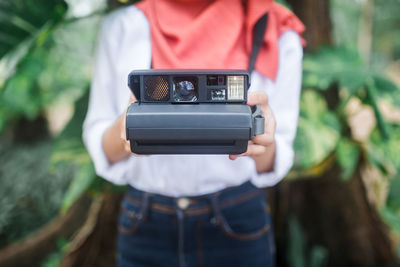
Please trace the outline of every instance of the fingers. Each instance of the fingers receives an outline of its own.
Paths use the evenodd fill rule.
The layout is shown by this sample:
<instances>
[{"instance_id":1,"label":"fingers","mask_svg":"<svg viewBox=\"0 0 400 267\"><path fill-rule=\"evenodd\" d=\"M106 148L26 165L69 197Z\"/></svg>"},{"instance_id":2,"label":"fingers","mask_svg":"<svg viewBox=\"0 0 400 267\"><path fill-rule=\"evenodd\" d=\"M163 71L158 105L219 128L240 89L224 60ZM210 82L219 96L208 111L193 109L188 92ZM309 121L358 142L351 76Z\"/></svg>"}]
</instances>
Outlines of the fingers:
<instances>
[{"instance_id":1,"label":"fingers","mask_svg":"<svg viewBox=\"0 0 400 267\"><path fill-rule=\"evenodd\" d=\"M255 136L250 142L249 140L248 148L246 152L238 155L229 155L229 159L234 160L239 157L246 156L252 157L261 155L267 152L270 147L275 141L275 136L276 122L272 111L268 103L268 99L267 95L263 92L252 92L248 94L248 98L247 105L261 105L261 112L265 118L264 134Z\"/></svg>"},{"instance_id":2,"label":"fingers","mask_svg":"<svg viewBox=\"0 0 400 267\"><path fill-rule=\"evenodd\" d=\"M247 104L251 106L256 105L268 105L268 97L265 93L261 91L256 91L258 92L249 92L247 96Z\"/></svg>"},{"instance_id":3,"label":"fingers","mask_svg":"<svg viewBox=\"0 0 400 267\"><path fill-rule=\"evenodd\" d=\"M132 94L130 96L129 104L134 102L138 102L137 101L136 97Z\"/></svg>"},{"instance_id":4,"label":"fingers","mask_svg":"<svg viewBox=\"0 0 400 267\"><path fill-rule=\"evenodd\" d=\"M272 144L273 143L275 139L273 135L270 135L265 133L261 135L258 135L252 139L253 142L258 145L264 146L268 146Z\"/></svg>"},{"instance_id":5,"label":"fingers","mask_svg":"<svg viewBox=\"0 0 400 267\"><path fill-rule=\"evenodd\" d=\"M232 160L234 160L239 157L244 156L245 153L241 153L243 154L233 155L229 155L229 159Z\"/></svg>"},{"instance_id":6,"label":"fingers","mask_svg":"<svg viewBox=\"0 0 400 267\"><path fill-rule=\"evenodd\" d=\"M229 159L234 160L238 158L239 157L248 156L252 157L254 156L258 156L263 154L267 151L268 147L252 143L250 141L246 152L241 154L235 155L229 155Z\"/></svg>"},{"instance_id":7,"label":"fingers","mask_svg":"<svg viewBox=\"0 0 400 267\"><path fill-rule=\"evenodd\" d=\"M123 140L124 144L124 149L127 153L131 153L131 150L130 141L126 140Z\"/></svg>"},{"instance_id":8,"label":"fingers","mask_svg":"<svg viewBox=\"0 0 400 267\"><path fill-rule=\"evenodd\" d=\"M265 118L264 130L264 134L256 136L252 139L253 143L264 146L268 146L274 143L275 137L276 122L272 111L270 107L266 106L264 110L263 114Z\"/></svg>"}]
</instances>

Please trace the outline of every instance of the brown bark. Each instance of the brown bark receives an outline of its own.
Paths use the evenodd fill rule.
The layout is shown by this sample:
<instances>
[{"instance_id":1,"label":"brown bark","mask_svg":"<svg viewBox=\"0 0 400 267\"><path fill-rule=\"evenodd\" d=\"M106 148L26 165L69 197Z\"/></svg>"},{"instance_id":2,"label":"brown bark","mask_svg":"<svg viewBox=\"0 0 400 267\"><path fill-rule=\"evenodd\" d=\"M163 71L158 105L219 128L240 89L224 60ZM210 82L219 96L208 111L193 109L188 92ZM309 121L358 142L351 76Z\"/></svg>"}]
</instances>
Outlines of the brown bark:
<instances>
[{"instance_id":1,"label":"brown bark","mask_svg":"<svg viewBox=\"0 0 400 267\"><path fill-rule=\"evenodd\" d=\"M306 26L306 30L304 34L304 38L306 39L307 43L306 50L314 50L321 45L327 45L332 43L332 37L331 32L332 24L330 19L329 6L329 1L325 0L287 0L287 1L293 9L294 13L299 17Z\"/></svg>"},{"instance_id":2,"label":"brown bark","mask_svg":"<svg viewBox=\"0 0 400 267\"><path fill-rule=\"evenodd\" d=\"M67 267L77 266L81 267L94 267L98 266L110 267L115 266L116 260L117 221L119 210L119 206L122 198L122 194L103 194L94 201L90 209L88 217L86 221L81 228L79 232L71 242L69 250L63 259L60 267Z\"/></svg>"},{"instance_id":3,"label":"brown bark","mask_svg":"<svg viewBox=\"0 0 400 267\"><path fill-rule=\"evenodd\" d=\"M389 236L389 232L376 210L367 200L365 187L360 176L360 171L349 181L340 181L340 169L335 166L319 177L308 178L282 183L279 188L279 193L271 189L269 193L273 196L276 237L278 245L279 266L286 266L285 254L287 254L289 233L288 226L289 219L294 215L299 221L305 234L308 248L319 244L328 250L328 266L369 266L382 263L395 263L396 259Z\"/></svg>"},{"instance_id":4,"label":"brown bark","mask_svg":"<svg viewBox=\"0 0 400 267\"><path fill-rule=\"evenodd\" d=\"M60 216L37 232L19 242L10 245L0 250L0 266L11 266L15 267L20 266L39 266L48 254L57 249L57 239L62 237L69 239L84 221L90 201L90 199L87 195L83 195L69 210L66 214Z\"/></svg>"}]
</instances>

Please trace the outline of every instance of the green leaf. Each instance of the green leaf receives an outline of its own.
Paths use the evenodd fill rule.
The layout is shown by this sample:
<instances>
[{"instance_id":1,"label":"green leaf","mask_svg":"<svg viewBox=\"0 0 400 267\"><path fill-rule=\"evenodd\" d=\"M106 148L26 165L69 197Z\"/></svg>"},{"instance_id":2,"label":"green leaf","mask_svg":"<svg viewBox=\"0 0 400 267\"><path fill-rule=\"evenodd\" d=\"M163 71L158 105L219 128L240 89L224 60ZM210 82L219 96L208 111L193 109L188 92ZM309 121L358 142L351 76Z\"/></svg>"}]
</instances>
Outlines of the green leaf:
<instances>
[{"instance_id":1,"label":"green leaf","mask_svg":"<svg viewBox=\"0 0 400 267\"><path fill-rule=\"evenodd\" d=\"M399 94L399 89L391 80L384 76L380 73L375 73L373 76L374 81L374 85L376 89L380 92L395 93Z\"/></svg>"},{"instance_id":2,"label":"green leaf","mask_svg":"<svg viewBox=\"0 0 400 267\"><path fill-rule=\"evenodd\" d=\"M18 72L7 81L0 95L3 104L14 114L22 114L24 117L32 119L36 117L39 113L43 104L43 97L36 81L45 65L46 62L42 59L46 57L47 49L49 47L42 47L44 48L35 50L31 53L27 54L18 68Z\"/></svg>"},{"instance_id":3,"label":"green leaf","mask_svg":"<svg viewBox=\"0 0 400 267\"><path fill-rule=\"evenodd\" d=\"M303 231L299 222L296 217L292 216L289 219L289 244L287 256L287 260L290 267L306 267L306 240Z\"/></svg>"},{"instance_id":4,"label":"green leaf","mask_svg":"<svg viewBox=\"0 0 400 267\"><path fill-rule=\"evenodd\" d=\"M366 87L367 95L367 103L373 108L375 116L377 121L378 126L385 140L389 139L390 135L389 131L388 126L382 114L379 109L378 105L378 101L376 89L375 84L373 79L369 79L365 82L367 83Z\"/></svg>"},{"instance_id":5,"label":"green leaf","mask_svg":"<svg viewBox=\"0 0 400 267\"><path fill-rule=\"evenodd\" d=\"M327 249L321 246L313 246L311 250L310 261L309 267L319 267L326 266L327 264L328 257L329 253Z\"/></svg>"},{"instance_id":6,"label":"green leaf","mask_svg":"<svg viewBox=\"0 0 400 267\"><path fill-rule=\"evenodd\" d=\"M95 179L96 175L91 159L85 148L81 138L82 134L82 124L87 110L88 94L89 91L76 102L74 115L60 135L56 138L55 147L52 156L52 168L56 168L67 165L67 166L74 167L76 171L73 179L64 197L63 203L61 207L61 212L65 212L75 201L83 193L88 189Z\"/></svg>"},{"instance_id":7,"label":"green leaf","mask_svg":"<svg viewBox=\"0 0 400 267\"><path fill-rule=\"evenodd\" d=\"M371 134L371 142L366 145L367 157L368 163L377 167L383 174L389 178L393 178L400 173L400 149L399 151L400 143L400 125L389 125L391 134L391 138L388 140L384 139L376 128Z\"/></svg>"},{"instance_id":8,"label":"green leaf","mask_svg":"<svg viewBox=\"0 0 400 267\"><path fill-rule=\"evenodd\" d=\"M303 87L308 88L316 88L322 90L326 90L335 82L339 82L340 86L350 89L350 91L354 92L362 86L368 74L364 68L362 61L357 51L349 48L343 48L323 47L315 53L305 55L303 62Z\"/></svg>"},{"instance_id":9,"label":"green leaf","mask_svg":"<svg viewBox=\"0 0 400 267\"><path fill-rule=\"evenodd\" d=\"M392 180L390 185L388 198L387 203L388 206L394 208L392 209L400 210L400 166L399 169L397 171L397 176Z\"/></svg>"},{"instance_id":10,"label":"green leaf","mask_svg":"<svg viewBox=\"0 0 400 267\"><path fill-rule=\"evenodd\" d=\"M393 209L400 210L400 149L399 151L400 143L400 125L390 125L392 135L389 141L384 140L377 130L373 131L371 135L371 143L368 144L367 149L368 163L378 167L379 170L390 180L390 184L389 193L387 200L387 206Z\"/></svg>"},{"instance_id":11,"label":"green leaf","mask_svg":"<svg viewBox=\"0 0 400 267\"><path fill-rule=\"evenodd\" d=\"M72 181L64 197L63 202L60 209L61 213L65 213L72 205L90 186L96 177L94 169L92 164L79 164L79 170Z\"/></svg>"},{"instance_id":12,"label":"green leaf","mask_svg":"<svg viewBox=\"0 0 400 267\"><path fill-rule=\"evenodd\" d=\"M340 136L340 124L337 117L332 112L328 110L325 101L317 92L311 90L307 90L302 93L300 104L300 113L298 129L296 138L294 142L295 154L295 168L310 168L320 163L334 151Z\"/></svg>"},{"instance_id":13,"label":"green leaf","mask_svg":"<svg viewBox=\"0 0 400 267\"><path fill-rule=\"evenodd\" d=\"M358 144L349 140L345 138L341 138L338 144L337 151L336 150L337 155L337 159L339 164L342 169L341 177L343 180L347 180L351 178L352 177L360 159L361 150Z\"/></svg>"},{"instance_id":14,"label":"green leaf","mask_svg":"<svg viewBox=\"0 0 400 267\"><path fill-rule=\"evenodd\" d=\"M2 38L0 38L0 59L13 50L26 40L35 35L46 23L54 24L58 23L64 16L67 9L67 5L64 0L44 0L4 1L4 0L0 2L0 26L2 34Z\"/></svg>"},{"instance_id":15,"label":"green leaf","mask_svg":"<svg viewBox=\"0 0 400 267\"><path fill-rule=\"evenodd\" d=\"M42 36L37 38L37 43L34 47L24 54L23 58L18 62L17 70L6 82L0 90L0 99L2 106L7 112L0 112L1 120L5 125L10 121L20 117L34 119L46 109L57 103L66 104L73 103L88 90L87 88L90 78L90 68L91 52L93 47L93 43L97 26L98 18L93 18L66 24L59 25L56 29L48 29L40 34Z\"/></svg>"},{"instance_id":16,"label":"green leaf","mask_svg":"<svg viewBox=\"0 0 400 267\"><path fill-rule=\"evenodd\" d=\"M391 229L395 231L398 234L396 235L400 235L400 217L398 213L399 211L397 210L393 210L386 207L385 207L379 211L383 219L387 222Z\"/></svg>"}]
</instances>

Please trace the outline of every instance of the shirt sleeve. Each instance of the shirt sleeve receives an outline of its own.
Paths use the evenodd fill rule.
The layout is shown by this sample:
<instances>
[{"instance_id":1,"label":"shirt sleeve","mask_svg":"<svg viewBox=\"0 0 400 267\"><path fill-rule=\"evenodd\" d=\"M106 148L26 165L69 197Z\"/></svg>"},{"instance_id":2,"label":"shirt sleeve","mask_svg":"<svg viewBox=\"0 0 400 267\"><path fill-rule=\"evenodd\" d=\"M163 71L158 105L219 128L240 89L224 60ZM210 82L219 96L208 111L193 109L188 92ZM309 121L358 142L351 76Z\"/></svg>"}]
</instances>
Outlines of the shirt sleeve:
<instances>
[{"instance_id":1,"label":"shirt sleeve","mask_svg":"<svg viewBox=\"0 0 400 267\"><path fill-rule=\"evenodd\" d=\"M265 77L261 78L267 86L266 90L269 100L269 104L274 114L276 122L275 143L276 141L276 153L273 171L255 175L252 180L255 185L259 187L273 186L285 177L293 164L294 154L293 143L296 133L299 111L299 103L301 88L302 66L303 49L301 43L299 35L293 31L287 31L279 38L279 66L276 80L274 82Z\"/></svg>"},{"instance_id":2,"label":"shirt sleeve","mask_svg":"<svg viewBox=\"0 0 400 267\"><path fill-rule=\"evenodd\" d=\"M132 159L129 157L116 163L110 164L103 149L102 143L102 139L105 132L123 112L127 108L129 99L129 91L126 81L129 71L137 66L133 64L124 67L124 62L119 59L124 56L119 55L122 43L131 44L132 49L141 44L135 44L135 38L138 39L146 32L146 21L143 14L135 7L115 11L106 17L101 24L97 46L90 92L88 111L83 126L83 141L93 161L97 175L98 175L115 184L126 184L126 162ZM128 27L131 31L130 34L125 34ZM120 71L121 65L125 71ZM125 74L122 78L120 73ZM132 38L129 41L125 38Z\"/></svg>"}]
</instances>

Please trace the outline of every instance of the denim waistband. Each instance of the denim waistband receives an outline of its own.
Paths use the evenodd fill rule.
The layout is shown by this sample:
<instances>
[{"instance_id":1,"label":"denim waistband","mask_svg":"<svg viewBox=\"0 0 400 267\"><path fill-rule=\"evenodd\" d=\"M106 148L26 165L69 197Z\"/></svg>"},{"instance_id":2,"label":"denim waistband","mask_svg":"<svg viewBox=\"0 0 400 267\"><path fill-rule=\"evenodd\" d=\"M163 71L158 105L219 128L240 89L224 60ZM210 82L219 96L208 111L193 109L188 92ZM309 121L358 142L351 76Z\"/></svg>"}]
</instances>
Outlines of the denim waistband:
<instances>
[{"instance_id":1,"label":"denim waistband","mask_svg":"<svg viewBox=\"0 0 400 267\"><path fill-rule=\"evenodd\" d=\"M129 188L125 196L126 201L135 203L141 207L140 213L134 216L140 221L146 221L148 217L149 212L158 212L170 215L176 216L178 243L178 260L179 266L185 266L184 239L185 217L192 216L201 216L206 213L210 218L210 223L221 226L224 232L231 236L239 236L232 229L226 220L221 211L226 208L251 200L255 200L256 197L264 197L264 190L259 189L253 185L249 180L241 185L227 188L223 190L214 193L191 197L170 197L141 191L132 187ZM262 229L245 237L242 236L236 237L243 240L251 239L255 237L260 236L269 230L269 225L265 225Z\"/></svg>"},{"instance_id":2,"label":"denim waistband","mask_svg":"<svg viewBox=\"0 0 400 267\"><path fill-rule=\"evenodd\" d=\"M249 181L237 186L229 187L220 191L213 193L191 197L170 197L152 193L141 191L132 187L130 187L126 193L125 198L129 201L139 204L146 210L150 209L159 212L171 214L177 214L177 210L182 210L183 214L187 216L194 216L212 212L216 212L214 205L218 204L217 207L220 210L248 200L260 194L264 194L264 191L256 187Z\"/></svg>"}]
</instances>

